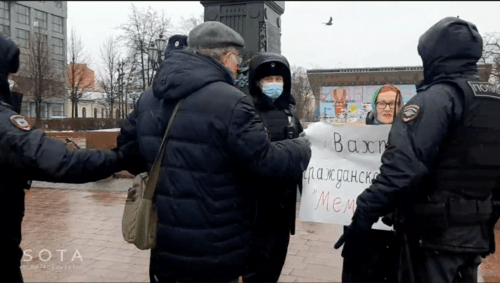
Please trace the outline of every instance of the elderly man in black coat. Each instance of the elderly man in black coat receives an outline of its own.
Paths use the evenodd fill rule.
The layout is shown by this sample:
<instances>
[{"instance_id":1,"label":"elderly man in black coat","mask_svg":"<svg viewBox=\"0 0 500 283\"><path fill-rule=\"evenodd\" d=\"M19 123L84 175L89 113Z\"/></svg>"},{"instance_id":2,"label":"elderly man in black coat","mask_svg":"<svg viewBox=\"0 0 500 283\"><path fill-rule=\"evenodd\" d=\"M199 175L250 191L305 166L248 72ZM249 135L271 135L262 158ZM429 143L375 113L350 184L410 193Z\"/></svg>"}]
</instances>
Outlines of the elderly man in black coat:
<instances>
[{"instance_id":1,"label":"elderly man in black coat","mask_svg":"<svg viewBox=\"0 0 500 283\"><path fill-rule=\"evenodd\" d=\"M133 112L124 126L118 139L119 144L139 140L140 152L145 158L149 170L158 152L165 129L176 104L182 100L179 110L171 125L154 201L159 221L156 246L151 252L150 275L152 282L207 282L211 281L228 282L250 272L254 267L251 257L252 226L255 219L255 189L249 181L257 177L271 181L285 180L289 175L300 175L306 168L311 155L310 144L306 138L300 138L271 143L262 124L257 119L251 99L233 86L234 80L241 59L240 52L245 43L242 37L232 29L219 22L205 22L192 29L188 37L188 46L187 50L170 52L162 63L151 88L141 95Z\"/></svg>"}]
</instances>

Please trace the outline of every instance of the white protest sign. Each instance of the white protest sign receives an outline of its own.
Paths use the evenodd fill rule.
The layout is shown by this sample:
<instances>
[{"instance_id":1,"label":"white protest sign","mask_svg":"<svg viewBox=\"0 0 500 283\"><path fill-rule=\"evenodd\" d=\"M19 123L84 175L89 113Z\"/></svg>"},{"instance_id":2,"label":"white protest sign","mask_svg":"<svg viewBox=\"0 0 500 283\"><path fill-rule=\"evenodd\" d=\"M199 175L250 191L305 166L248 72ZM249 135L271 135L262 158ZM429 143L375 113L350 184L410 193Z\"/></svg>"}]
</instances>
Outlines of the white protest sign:
<instances>
[{"instance_id":1,"label":"white protest sign","mask_svg":"<svg viewBox=\"0 0 500 283\"><path fill-rule=\"evenodd\" d=\"M307 169L303 174L303 190L299 215L299 219L305 221L349 225L356 206L356 199L360 193L370 186L372 179L378 175L381 162L381 156L385 149L391 125L365 125L361 126L347 125L332 125L321 121L308 126L305 132L311 142L312 156ZM387 230L392 229L379 221L372 228Z\"/></svg>"}]
</instances>

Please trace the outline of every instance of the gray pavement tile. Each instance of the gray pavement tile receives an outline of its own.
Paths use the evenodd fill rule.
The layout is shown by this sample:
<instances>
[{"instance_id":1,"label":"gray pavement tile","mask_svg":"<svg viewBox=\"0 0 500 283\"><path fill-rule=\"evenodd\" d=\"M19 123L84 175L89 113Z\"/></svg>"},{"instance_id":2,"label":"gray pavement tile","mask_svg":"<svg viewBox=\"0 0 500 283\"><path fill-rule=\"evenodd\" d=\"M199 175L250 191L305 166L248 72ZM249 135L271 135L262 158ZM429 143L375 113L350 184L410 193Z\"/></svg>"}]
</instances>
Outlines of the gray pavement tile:
<instances>
[{"instance_id":1,"label":"gray pavement tile","mask_svg":"<svg viewBox=\"0 0 500 283\"><path fill-rule=\"evenodd\" d=\"M61 268L44 269L32 267L42 263L39 256L34 256L30 262L23 262L23 275L27 282L149 282L149 265L150 251L142 251L123 240L121 233L121 217L127 193L118 191L126 183L122 182L107 181L107 191L94 190L101 185L90 184L90 190L85 190L84 186L77 189L31 189L26 196L26 212L23 224L23 236L22 249L32 249L35 253L43 249L49 249L55 256L59 256L58 249L67 249L63 262L54 257L48 263ZM333 244L342 233L343 227L339 225L330 225L322 223L310 223L297 220L297 234L291 237L288 254L279 282L340 282L342 265L341 250L333 250ZM482 261L480 273L485 275L479 279L489 282L497 282L500 257L495 254ZM83 262L76 259L72 263L71 258L76 249L80 252ZM64 188L65 184L61 184L58 188Z\"/></svg>"},{"instance_id":2,"label":"gray pavement tile","mask_svg":"<svg viewBox=\"0 0 500 283\"><path fill-rule=\"evenodd\" d=\"M278 282L296 282L294 281L298 278L297 277L285 275L282 276L281 275Z\"/></svg>"}]
</instances>

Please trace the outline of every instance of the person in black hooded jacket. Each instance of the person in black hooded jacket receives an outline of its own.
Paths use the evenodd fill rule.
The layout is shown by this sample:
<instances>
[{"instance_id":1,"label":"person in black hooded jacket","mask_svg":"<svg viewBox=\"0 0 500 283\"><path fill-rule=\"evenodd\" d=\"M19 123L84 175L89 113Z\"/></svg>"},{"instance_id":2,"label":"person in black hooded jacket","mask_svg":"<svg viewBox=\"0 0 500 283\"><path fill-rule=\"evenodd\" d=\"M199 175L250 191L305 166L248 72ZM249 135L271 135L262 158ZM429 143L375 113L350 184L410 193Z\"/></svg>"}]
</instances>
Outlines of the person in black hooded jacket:
<instances>
[{"instance_id":1,"label":"person in black hooded jacket","mask_svg":"<svg viewBox=\"0 0 500 283\"><path fill-rule=\"evenodd\" d=\"M25 190L30 188L31 179L51 182L82 183L96 181L110 176L114 173L123 170L129 170L136 173L142 172L130 160L136 161L140 157L135 154L139 148L137 142L122 144L121 149L105 150L68 150L62 141L46 137L44 132L32 128L25 118L19 114L21 108L22 94L11 92L9 88L8 77L9 73L16 73L19 67L19 59L20 51L14 42L4 35L0 35L0 203L0 282L23 282L20 268L23 252L20 247L21 239L21 227L24 211Z\"/></svg>"},{"instance_id":2,"label":"person in black hooded jacket","mask_svg":"<svg viewBox=\"0 0 500 283\"><path fill-rule=\"evenodd\" d=\"M162 63L151 87L142 94L118 137L118 144L138 140L141 153L147 161L146 166L150 169L158 153L165 129L175 106L180 102L179 110L172 123L153 201L158 215L157 244L151 251L150 276L151 282L230 282L255 269L252 259L252 225L255 218L255 193L257 189L250 185L253 179L286 181L289 176L300 175L307 167L311 154L311 150L306 138L301 137L284 141L270 142L263 125L255 116L255 109L251 100L234 86L234 80L240 60L240 52L245 43L241 35L222 23L209 21L199 25L189 32L187 50L170 52Z\"/></svg>"},{"instance_id":3,"label":"person in black hooded jacket","mask_svg":"<svg viewBox=\"0 0 500 283\"><path fill-rule=\"evenodd\" d=\"M257 200L257 213L254 230L255 234L255 250L259 267L256 272L243 276L243 282L278 282L286 257L290 234L294 234L295 229L296 200L298 184L301 184L301 175L291 175L282 181L275 180L273 181L256 179L254 183L260 193ZM291 93L291 75L288 61L285 57L278 54L268 53L257 53L251 57L249 65L248 88L256 109L257 114L265 127L270 141L279 141L296 138L303 130L300 121L295 112L295 101Z\"/></svg>"},{"instance_id":4,"label":"person in black hooded jacket","mask_svg":"<svg viewBox=\"0 0 500 283\"><path fill-rule=\"evenodd\" d=\"M357 248L364 239L366 232L378 218L392 211L396 211L395 228L403 241L400 270L400 281L437 282L477 282L477 271L482 257L494 252L494 225L497 220L493 200L498 197L494 189L498 184L498 176L500 169L500 158L495 158L500 152L500 95L489 82L481 82L478 75L477 62L482 55L482 39L475 25L459 18L447 17L438 22L419 38L418 51L423 61L424 80L417 90L417 95L410 99L397 117L389 134L388 146L382 157L380 172L369 187L357 199L357 206L351 224L335 245L337 249L345 243L342 253L357 253Z\"/></svg>"}]
</instances>

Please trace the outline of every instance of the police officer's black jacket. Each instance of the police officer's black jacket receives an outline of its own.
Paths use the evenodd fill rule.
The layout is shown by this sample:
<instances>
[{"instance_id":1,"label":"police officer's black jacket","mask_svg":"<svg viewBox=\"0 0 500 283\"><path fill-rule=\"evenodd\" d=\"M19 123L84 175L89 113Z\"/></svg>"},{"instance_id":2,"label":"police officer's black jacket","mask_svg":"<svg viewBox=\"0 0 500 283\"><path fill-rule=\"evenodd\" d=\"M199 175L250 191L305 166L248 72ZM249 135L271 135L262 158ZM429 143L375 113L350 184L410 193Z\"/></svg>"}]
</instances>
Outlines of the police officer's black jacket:
<instances>
[{"instance_id":1,"label":"police officer's black jacket","mask_svg":"<svg viewBox=\"0 0 500 283\"><path fill-rule=\"evenodd\" d=\"M276 179L280 180L291 174L301 174L310 159L310 153L294 141L288 140L271 144L267 138L264 127L256 118L251 99L233 86L233 79L227 68L212 58L183 51L173 51L164 60L151 88L141 95L133 112L124 126L118 139L118 144L137 139L150 168L158 152L165 129L174 107L180 99L184 99L171 126L154 200L159 220L156 248L152 250L151 268L165 277L181 281L229 281L248 272L251 264L249 260L251 235L250 230L255 217L255 204L253 190L247 185L252 178Z\"/></svg>"},{"instance_id":2,"label":"police officer's black jacket","mask_svg":"<svg viewBox=\"0 0 500 283\"><path fill-rule=\"evenodd\" d=\"M249 92L253 99L256 110L268 133L270 141L278 141L297 137L303 129L294 109L296 103L291 93L291 76L289 64L285 57L278 54L268 53L258 53L251 57L251 62L249 66ZM256 230L261 233L268 234L294 234L296 207L297 186L301 181L301 175L289 176L282 182L255 180L255 186L260 187L260 193L257 209ZM275 68L279 68L279 70L272 72L272 75L281 75L284 81L283 92L275 101L263 94L261 88L257 85L262 78L271 75L268 71L271 62L275 64Z\"/></svg>"},{"instance_id":3,"label":"police officer's black jacket","mask_svg":"<svg viewBox=\"0 0 500 283\"><path fill-rule=\"evenodd\" d=\"M389 134L389 144L382 157L381 172L368 188L357 198L357 208L352 221L359 227L368 227L380 217L396 209L404 216L405 220L420 236L420 245L426 249L459 253L487 254L490 250L490 234L485 223L491 213L491 191L500 168L500 164L497 158L500 138L500 129L498 109L500 105L498 97L477 95L466 81L478 81L476 63L482 54L482 40L474 25L456 18L445 18L420 37L418 49L424 63L424 82L418 89L417 95L410 100L396 118Z\"/></svg>"},{"instance_id":4,"label":"police officer's black jacket","mask_svg":"<svg viewBox=\"0 0 500 283\"><path fill-rule=\"evenodd\" d=\"M250 96L252 96L257 113L265 126L271 141L278 141L297 137L304 130L295 112L295 100L291 94L291 80L290 67L286 58L278 54L268 53L256 53L252 58L249 67L249 75L248 79ZM281 182L255 179L255 186L259 188L260 193L257 204L257 216L255 229L260 236L268 237L272 235L286 238L290 233L295 235L295 215L297 196L297 186L301 181L301 175L291 176ZM282 94L274 101L263 93L258 84L260 79L270 75L269 69L271 61L280 70L272 71L272 75L281 75L284 81ZM258 243L264 245L262 251L265 255L268 248L264 239Z\"/></svg>"},{"instance_id":5,"label":"police officer's black jacket","mask_svg":"<svg viewBox=\"0 0 500 283\"><path fill-rule=\"evenodd\" d=\"M123 157L118 151L77 151L67 150L65 144L58 140L45 137L44 133L39 130L18 128L11 120L12 116L19 115L7 104L3 102L0 105L0 223L1 230L0 237L0 263L14 266L19 265L23 254L19 247L21 240L21 224L24 213L24 192L28 180L37 180L53 182L80 183L95 181L105 178L118 171L126 169ZM0 96L5 96L4 92Z\"/></svg>"},{"instance_id":6,"label":"police officer's black jacket","mask_svg":"<svg viewBox=\"0 0 500 283\"><path fill-rule=\"evenodd\" d=\"M21 241L21 224L24 213L24 205L25 189L29 188L28 181L37 180L53 182L82 183L94 181L105 178L118 171L127 169L128 163L121 150L105 151L96 150L80 151L67 150L65 144L58 140L46 137L43 131L32 129L26 119L13 110L12 101L17 102L20 109L19 96L15 96L10 92L7 78L7 74L17 72L19 65L19 50L13 41L0 34L0 230L0 263L5 270L15 270L21 264L22 252L19 246ZM133 147L126 145L133 152ZM5 274L0 274L1 278Z\"/></svg>"}]
</instances>

